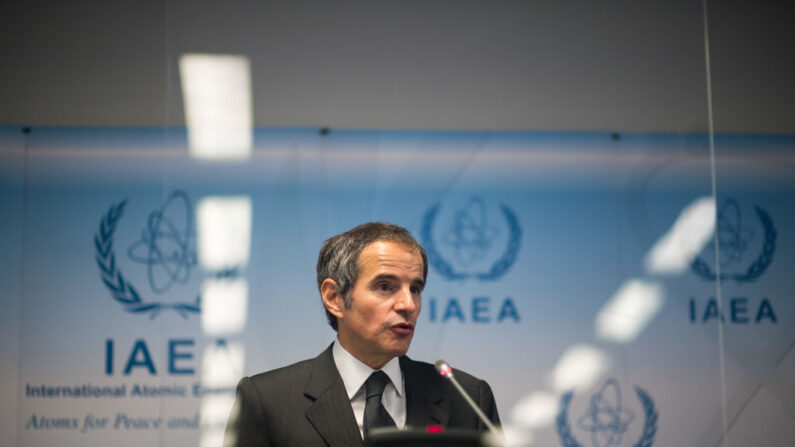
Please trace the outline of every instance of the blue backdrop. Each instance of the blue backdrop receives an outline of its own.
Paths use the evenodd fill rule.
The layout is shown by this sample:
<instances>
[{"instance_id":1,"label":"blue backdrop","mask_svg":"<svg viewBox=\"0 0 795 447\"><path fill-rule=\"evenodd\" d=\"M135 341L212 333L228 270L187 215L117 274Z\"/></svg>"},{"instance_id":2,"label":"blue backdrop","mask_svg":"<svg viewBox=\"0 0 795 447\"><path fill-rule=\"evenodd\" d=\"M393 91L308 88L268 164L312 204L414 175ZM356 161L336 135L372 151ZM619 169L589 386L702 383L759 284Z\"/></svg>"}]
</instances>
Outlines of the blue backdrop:
<instances>
[{"instance_id":1,"label":"blue backdrop","mask_svg":"<svg viewBox=\"0 0 795 447\"><path fill-rule=\"evenodd\" d=\"M324 239L366 221L385 220L408 227L429 252L431 265L411 357L432 362L439 357L491 383L509 439L520 445L605 446L717 445L726 427L734 445L785 445L795 439L795 374L794 333L795 165L793 136L717 136L714 181L707 136L687 134L334 131L324 136L313 130L256 130L252 155L243 161L214 162L190 158L182 129L113 129L4 127L0 129L1 206L2 361L2 430L17 434L21 445L218 445L238 378L316 355L333 340L313 281L317 250Z\"/></svg>"}]
</instances>

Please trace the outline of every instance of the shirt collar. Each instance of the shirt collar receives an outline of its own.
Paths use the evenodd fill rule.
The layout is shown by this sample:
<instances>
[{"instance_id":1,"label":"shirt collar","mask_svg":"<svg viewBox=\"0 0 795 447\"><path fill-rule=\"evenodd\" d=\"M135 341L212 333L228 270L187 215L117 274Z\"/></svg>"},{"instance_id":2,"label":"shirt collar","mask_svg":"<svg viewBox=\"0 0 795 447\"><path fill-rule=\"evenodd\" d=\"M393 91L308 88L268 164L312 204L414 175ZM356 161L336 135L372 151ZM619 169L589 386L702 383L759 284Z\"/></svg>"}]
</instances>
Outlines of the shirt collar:
<instances>
[{"instance_id":1,"label":"shirt collar","mask_svg":"<svg viewBox=\"0 0 795 447\"><path fill-rule=\"evenodd\" d=\"M356 358L340 345L339 340L335 340L332 349L333 359L343 381L349 399L352 399L372 373L376 371ZM388 361L380 370L386 373L396 390L398 395L402 397L404 390L402 373L399 363L399 359L396 357Z\"/></svg>"}]
</instances>

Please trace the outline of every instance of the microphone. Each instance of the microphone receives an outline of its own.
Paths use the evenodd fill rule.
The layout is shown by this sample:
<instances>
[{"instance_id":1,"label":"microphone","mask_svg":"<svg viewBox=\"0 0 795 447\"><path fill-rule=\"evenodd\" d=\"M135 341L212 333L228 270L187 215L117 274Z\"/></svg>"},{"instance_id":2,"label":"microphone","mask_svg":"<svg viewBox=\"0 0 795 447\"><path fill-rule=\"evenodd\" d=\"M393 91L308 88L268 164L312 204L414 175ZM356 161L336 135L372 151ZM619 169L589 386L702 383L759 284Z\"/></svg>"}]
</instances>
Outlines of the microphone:
<instances>
[{"instance_id":1,"label":"microphone","mask_svg":"<svg viewBox=\"0 0 795 447\"><path fill-rule=\"evenodd\" d=\"M450 380L459 393L492 433L499 435L499 433L497 429L483 412L466 392L454 377L452 369L444 360L440 359L435 362L435 367L442 377Z\"/></svg>"}]
</instances>

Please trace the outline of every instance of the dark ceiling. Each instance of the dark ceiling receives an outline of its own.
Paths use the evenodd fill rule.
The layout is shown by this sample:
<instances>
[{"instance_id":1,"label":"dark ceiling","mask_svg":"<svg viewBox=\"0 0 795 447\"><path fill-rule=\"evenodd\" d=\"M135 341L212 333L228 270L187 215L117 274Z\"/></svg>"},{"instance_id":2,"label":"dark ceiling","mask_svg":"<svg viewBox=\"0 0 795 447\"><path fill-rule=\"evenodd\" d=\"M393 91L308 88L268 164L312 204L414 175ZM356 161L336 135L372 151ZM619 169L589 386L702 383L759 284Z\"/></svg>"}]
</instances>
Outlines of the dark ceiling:
<instances>
[{"instance_id":1,"label":"dark ceiling","mask_svg":"<svg viewBox=\"0 0 795 447\"><path fill-rule=\"evenodd\" d=\"M472 0L394 1L106 1L2 1L0 15L0 124L87 126L182 126L184 122L177 61L181 54L193 52L247 55L252 70L254 118L257 127L312 127L400 129L615 130L624 131L697 132L708 130L708 71L710 75L715 128L718 132L795 133L795 38L795 9L790 2L709 2L706 23L702 1L476 1ZM709 28L709 71L705 54L705 22Z\"/></svg>"}]
</instances>

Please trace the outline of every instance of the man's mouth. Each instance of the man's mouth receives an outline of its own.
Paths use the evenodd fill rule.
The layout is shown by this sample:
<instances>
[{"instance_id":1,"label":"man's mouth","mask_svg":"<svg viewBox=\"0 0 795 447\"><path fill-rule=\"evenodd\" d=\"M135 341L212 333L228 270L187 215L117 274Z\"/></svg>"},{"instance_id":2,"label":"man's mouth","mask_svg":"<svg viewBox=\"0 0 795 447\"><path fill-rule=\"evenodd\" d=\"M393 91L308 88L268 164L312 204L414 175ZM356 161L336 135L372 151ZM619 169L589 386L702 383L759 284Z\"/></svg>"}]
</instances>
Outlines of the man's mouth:
<instances>
[{"instance_id":1,"label":"man's mouth","mask_svg":"<svg viewBox=\"0 0 795 447\"><path fill-rule=\"evenodd\" d=\"M401 322L391 325L391 329L395 332L402 335L408 335L412 333L414 329L414 325L407 322Z\"/></svg>"}]
</instances>

